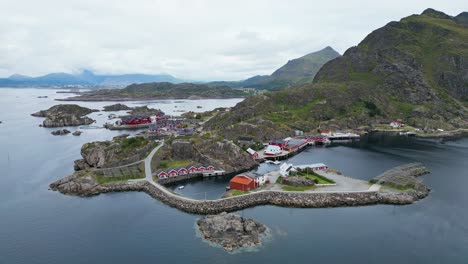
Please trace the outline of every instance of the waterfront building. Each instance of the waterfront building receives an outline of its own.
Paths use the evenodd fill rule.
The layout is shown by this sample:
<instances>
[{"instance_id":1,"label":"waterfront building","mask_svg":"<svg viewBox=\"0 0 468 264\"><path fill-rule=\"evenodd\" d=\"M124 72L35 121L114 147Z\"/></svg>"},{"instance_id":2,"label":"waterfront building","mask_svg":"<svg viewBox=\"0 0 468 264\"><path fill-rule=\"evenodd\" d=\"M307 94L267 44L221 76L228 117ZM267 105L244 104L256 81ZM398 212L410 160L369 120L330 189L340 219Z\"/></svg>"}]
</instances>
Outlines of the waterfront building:
<instances>
[{"instance_id":1,"label":"waterfront building","mask_svg":"<svg viewBox=\"0 0 468 264\"><path fill-rule=\"evenodd\" d=\"M249 147L246 151L255 159L258 159L259 158L259 154L254 150L250 148Z\"/></svg>"},{"instance_id":2,"label":"waterfront building","mask_svg":"<svg viewBox=\"0 0 468 264\"><path fill-rule=\"evenodd\" d=\"M231 190L234 189L242 191L248 191L254 189L256 186L255 180L253 177L245 175L237 175L230 180L229 186Z\"/></svg>"}]
</instances>

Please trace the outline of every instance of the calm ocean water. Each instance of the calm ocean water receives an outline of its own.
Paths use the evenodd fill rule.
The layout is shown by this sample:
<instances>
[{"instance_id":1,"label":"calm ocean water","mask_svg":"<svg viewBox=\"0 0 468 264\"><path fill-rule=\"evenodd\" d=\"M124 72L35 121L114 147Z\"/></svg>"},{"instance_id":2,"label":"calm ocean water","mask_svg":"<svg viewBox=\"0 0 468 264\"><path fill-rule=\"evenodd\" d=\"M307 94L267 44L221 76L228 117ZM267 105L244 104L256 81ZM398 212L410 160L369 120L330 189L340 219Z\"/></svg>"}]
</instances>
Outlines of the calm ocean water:
<instances>
[{"instance_id":1,"label":"calm ocean water","mask_svg":"<svg viewBox=\"0 0 468 264\"><path fill-rule=\"evenodd\" d=\"M313 209L296 209L265 206L244 210L237 213L261 221L271 228L273 236L260 250L231 255L202 241L195 233L194 224L198 216L181 212L165 205L143 193L123 193L107 194L89 198L70 197L48 190L48 184L73 172L73 160L80 158L80 146L89 141L110 139L120 132L98 129L86 129L80 137L69 136L55 137L49 134L53 129L40 128L41 118L30 117L31 113L58 104L52 99L66 97L51 90L27 89L0 89L0 154L0 263L234 263L313 263L468 263L468 140L464 139L441 144L431 141L412 140L405 138L370 138L354 144L310 149L291 159L291 163L323 162L347 175L363 179L369 179L391 167L411 161L424 162L432 172L423 179L433 190L425 200L406 206L383 205L348 208ZM193 197L219 197L227 184L227 178L215 178L205 181L192 181L185 184L182 194ZM170 112L176 109L195 110L198 104L206 110L221 106L232 106L240 99L195 101L185 100L152 102L151 106ZM100 109L109 102L79 103L84 106ZM90 115L101 124L106 121L107 113ZM257 169L261 172L271 170L276 166L263 164ZM48 99L38 99L38 95L49 95Z\"/></svg>"}]
</instances>

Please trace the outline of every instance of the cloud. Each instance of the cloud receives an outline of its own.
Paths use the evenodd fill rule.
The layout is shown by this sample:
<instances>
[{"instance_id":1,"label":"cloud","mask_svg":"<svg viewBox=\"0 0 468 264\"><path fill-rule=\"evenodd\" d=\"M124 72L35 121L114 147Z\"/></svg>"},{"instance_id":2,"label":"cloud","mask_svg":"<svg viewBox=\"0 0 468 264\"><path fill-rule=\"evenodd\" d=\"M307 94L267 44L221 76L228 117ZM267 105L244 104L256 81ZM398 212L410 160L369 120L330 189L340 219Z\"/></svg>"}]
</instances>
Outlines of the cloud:
<instances>
[{"instance_id":1,"label":"cloud","mask_svg":"<svg viewBox=\"0 0 468 264\"><path fill-rule=\"evenodd\" d=\"M119 74L124 73L169 73L181 78L200 80L237 80L260 74L269 74L289 60L320 49L329 45L342 53L351 46L357 45L367 34L391 21L416 13L421 13L426 7L432 7L453 15L468 10L467 1L421 1L397 0L383 3L369 0L343 2L338 0L318 1L297 0L291 1L267 0L249 1L245 0L229 1L203 0L199 1L177 0L166 1L152 0L119 1L91 0L46 0L40 1L28 0L1 0L0 6L0 75L6 76L15 73L38 75L50 72L74 72L86 68L101 73Z\"/></svg>"}]
</instances>

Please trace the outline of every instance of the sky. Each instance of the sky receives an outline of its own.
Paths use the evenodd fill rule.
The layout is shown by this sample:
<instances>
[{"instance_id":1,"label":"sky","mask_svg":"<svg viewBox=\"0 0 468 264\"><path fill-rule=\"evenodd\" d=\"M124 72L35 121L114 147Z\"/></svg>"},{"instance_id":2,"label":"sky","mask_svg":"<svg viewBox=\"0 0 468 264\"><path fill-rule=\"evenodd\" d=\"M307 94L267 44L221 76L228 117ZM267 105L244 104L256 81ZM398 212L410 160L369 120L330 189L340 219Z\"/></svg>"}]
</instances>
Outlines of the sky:
<instances>
[{"instance_id":1,"label":"sky","mask_svg":"<svg viewBox=\"0 0 468 264\"><path fill-rule=\"evenodd\" d=\"M130 1L110 0L0 0L0 77L6 77L14 73L36 76L54 72L78 73L85 68L101 74L143 73L152 74L167 73L182 79L203 81L220 80L240 80L256 75L270 74L290 60L329 46L342 53L347 49L358 44L367 34L391 21L396 21L412 14L418 14L429 7L442 11L453 16L468 10L468 1L404 0L381 1L369 0L356 1L330 0L325 1L303 0L237 0L233 1L213 0L134 0Z\"/></svg>"}]
</instances>

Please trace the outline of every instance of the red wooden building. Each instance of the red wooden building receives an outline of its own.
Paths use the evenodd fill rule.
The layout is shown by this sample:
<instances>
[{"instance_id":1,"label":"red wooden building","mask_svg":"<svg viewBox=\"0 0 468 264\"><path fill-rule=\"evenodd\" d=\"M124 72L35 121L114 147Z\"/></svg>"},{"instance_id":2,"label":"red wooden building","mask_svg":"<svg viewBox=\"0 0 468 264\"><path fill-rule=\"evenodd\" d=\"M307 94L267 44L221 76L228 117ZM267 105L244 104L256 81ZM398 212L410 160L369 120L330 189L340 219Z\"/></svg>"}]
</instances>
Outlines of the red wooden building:
<instances>
[{"instance_id":1,"label":"red wooden building","mask_svg":"<svg viewBox=\"0 0 468 264\"><path fill-rule=\"evenodd\" d=\"M282 149L286 148L288 144L289 143L285 140L279 139L281 140L273 140L269 142L269 145L278 146Z\"/></svg>"},{"instance_id":2,"label":"red wooden building","mask_svg":"<svg viewBox=\"0 0 468 264\"><path fill-rule=\"evenodd\" d=\"M197 172L205 172L206 171L206 167L202 166L199 166L197 170L199 171Z\"/></svg>"},{"instance_id":3,"label":"red wooden building","mask_svg":"<svg viewBox=\"0 0 468 264\"><path fill-rule=\"evenodd\" d=\"M163 179L161 178L166 178L168 177L168 173L167 172L163 170L160 170L156 172L156 175L159 177L157 178Z\"/></svg>"},{"instance_id":4,"label":"red wooden building","mask_svg":"<svg viewBox=\"0 0 468 264\"><path fill-rule=\"evenodd\" d=\"M120 124L123 125L135 125L144 124L148 124L152 122L150 117L149 116L137 115L130 115L128 116L123 116L122 115Z\"/></svg>"},{"instance_id":5,"label":"red wooden building","mask_svg":"<svg viewBox=\"0 0 468 264\"><path fill-rule=\"evenodd\" d=\"M214 166L210 165L206 167L206 170L209 171L213 171L215 169Z\"/></svg>"},{"instance_id":6,"label":"red wooden building","mask_svg":"<svg viewBox=\"0 0 468 264\"><path fill-rule=\"evenodd\" d=\"M183 167L179 167L178 169L177 167L178 175L184 175L188 174L188 170L187 169Z\"/></svg>"},{"instance_id":7,"label":"red wooden building","mask_svg":"<svg viewBox=\"0 0 468 264\"><path fill-rule=\"evenodd\" d=\"M188 173L193 174L193 173L197 173L198 171L197 167L193 166L194 165L190 165L186 167L186 168L188 172Z\"/></svg>"},{"instance_id":8,"label":"red wooden building","mask_svg":"<svg viewBox=\"0 0 468 264\"><path fill-rule=\"evenodd\" d=\"M229 185L230 189L234 189L242 191L248 191L255 188L256 187L256 183L254 178L249 176L243 175L237 175L231 179Z\"/></svg>"},{"instance_id":9,"label":"red wooden building","mask_svg":"<svg viewBox=\"0 0 468 264\"><path fill-rule=\"evenodd\" d=\"M167 171L169 177L174 177L178 176L178 171L174 169L169 169L171 170Z\"/></svg>"}]
</instances>

